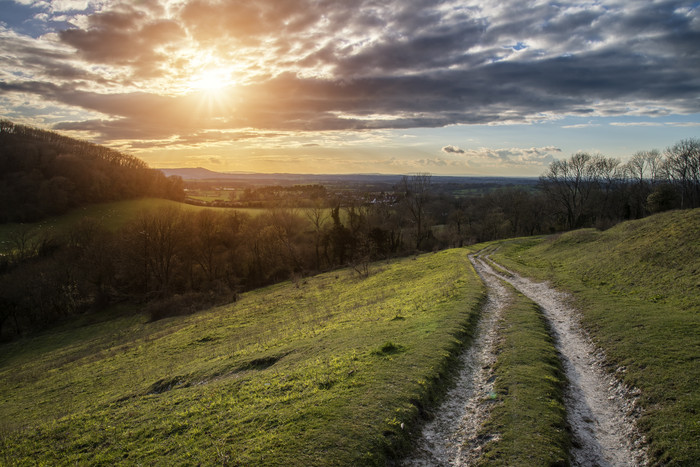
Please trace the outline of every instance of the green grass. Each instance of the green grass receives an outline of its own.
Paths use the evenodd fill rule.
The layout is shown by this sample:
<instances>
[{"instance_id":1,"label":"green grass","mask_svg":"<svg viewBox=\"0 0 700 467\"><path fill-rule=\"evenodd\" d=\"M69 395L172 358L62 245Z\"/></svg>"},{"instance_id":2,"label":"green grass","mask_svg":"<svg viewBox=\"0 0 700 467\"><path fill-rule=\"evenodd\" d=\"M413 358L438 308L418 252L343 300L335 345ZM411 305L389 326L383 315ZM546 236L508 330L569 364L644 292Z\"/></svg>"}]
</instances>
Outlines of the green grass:
<instances>
[{"instance_id":1,"label":"green grass","mask_svg":"<svg viewBox=\"0 0 700 467\"><path fill-rule=\"evenodd\" d=\"M123 226L136 217L141 211L157 211L172 207L178 208L186 212L195 212L206 209L223 210L234 210L255 216L267 211L263 209L219 208L201 207L164 199L150 198L137 199L90 205L75 209L63 215L46 219L42 221L27 225L35 237L62 235L66 233L81 220L86 217L96 219L107 229L116 230ZM10 239L12 234L19 226L13 223L0 224L0 251L6 251L10 249Z\"/></svg>"},{"instance_id":2,"label":"green grass","mask_svg":"<svg viewBox=\"0 0 700 467\"><path fill-rule=\"evenodd\" d=\"M398 450L405 448L418 424L421 409L429 405L448 379L449 365L473 326L484 291L463 250L451 250L376 266L370 278L360 279L345 270L243 294L237 303L188 316L149 322L141 315L124 314L119 318L71 326L0 346L0 463L15 465L124 465L147 464L167 465L218 464L241 465L334 465L383 464Z\"/></svg>"},{"instance_id":3,"label":"green grass","mask_svg":"<svg viewBox=\"0 0 700 467\"><path fill-rule=\"evenodd\" d=\"M604 232L586 229L551 237L520 239L503 242L494 258L506 266L530 276L551 280L558 286L571 291L582 314L583 323L596 342L605 351L611 372L615 370L625 383L640 390L639 403L643 409L640 426L646 436L654 465L692 465L700 460L700 395L698 385L700 377L700 210L667 212L643 220L624 223Z\"/></svg>"},{"instance_id":4,"label":"green grass","mask_svg":"<svg viewBox=\"0 0 700 467\"><path fill-rule=\"evenodd\" d=\"M568 461L569 437L566 427L566 415L563 401L564 377L560 361L546 321L538 306L511 288L512 300L501 315L497 360L494 370L494 390L497 402L491 411L490 417L481 430L480 435L496 439L485 445L478 464L492 466L536 465L541 466L566 465Z\"/></svg>"}]
</instances>

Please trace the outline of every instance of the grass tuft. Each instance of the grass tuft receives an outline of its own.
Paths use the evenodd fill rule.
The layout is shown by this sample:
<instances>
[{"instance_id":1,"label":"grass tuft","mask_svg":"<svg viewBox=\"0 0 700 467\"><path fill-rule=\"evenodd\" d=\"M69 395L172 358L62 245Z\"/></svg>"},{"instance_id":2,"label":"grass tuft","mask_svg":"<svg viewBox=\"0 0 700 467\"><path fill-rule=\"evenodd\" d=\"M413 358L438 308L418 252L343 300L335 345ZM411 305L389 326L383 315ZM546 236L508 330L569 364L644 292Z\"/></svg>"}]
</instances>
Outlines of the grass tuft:
<instances>
[{"instance_id":1,"label":"grass tuft","mask_svg":"<svg viewBox=\"0 0 700 467\"><path fill-rule=\"evenodd\" d=\"M391 355L399 353L404 351L404 347L400 345L394 343L390 341L386 341L378 350L373 351L373 354L378 355Z\"/></svg>"}]
</instances>

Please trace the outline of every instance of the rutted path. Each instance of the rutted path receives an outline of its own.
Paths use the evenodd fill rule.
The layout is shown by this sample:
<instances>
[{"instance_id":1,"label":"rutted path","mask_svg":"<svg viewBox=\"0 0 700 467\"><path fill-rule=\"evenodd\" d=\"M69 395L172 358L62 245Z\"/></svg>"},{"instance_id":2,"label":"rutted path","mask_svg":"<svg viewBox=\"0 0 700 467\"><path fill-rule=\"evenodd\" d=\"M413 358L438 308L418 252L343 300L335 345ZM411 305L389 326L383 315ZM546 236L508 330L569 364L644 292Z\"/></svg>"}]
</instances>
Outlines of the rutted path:
<instances>
[{"instance_id":1,"label":"rutted path","mask_svg":"<svg viewBox=\"0 0 700 467\"><path fill-rule=\"evenodd\" d=\"M412 457L402 461L405 466L461 466L470 465L478 457L481 446L490 440L478 438L478 430L488 416L490 404L488 396L493 389L492 366L496 359L494 350L497 337L497 325L501 312L509 302L509 293L505 286L495 277L481 275L488 287L488 297L478 324L474 341L460 356L460 368L456 384L447 394L445 400L435 411L435 418L425 425L421 437L418 441Z\"/></svg>"},{"instance_id":2,"label":"rutted path","mask_svg":"<svg viewBox=\"0 0 700 467\"><path fill-rule=\"evenodd\" d=\"M572 464L576 466L633 466L646 465L646 457L641 445L641 439L636 431L633 416L634 404L623 387L602 369L603 357L580 327L577 312L567 305L567 296L551 288L545 283L536 283L498 265L506 274L495 271L484 259L472 257L472 261L480 275L499 278L509 283L541 307L552 329L568 382L568 387L565 397L568 421L573 432Z\"/></svg>"}]
</instances>

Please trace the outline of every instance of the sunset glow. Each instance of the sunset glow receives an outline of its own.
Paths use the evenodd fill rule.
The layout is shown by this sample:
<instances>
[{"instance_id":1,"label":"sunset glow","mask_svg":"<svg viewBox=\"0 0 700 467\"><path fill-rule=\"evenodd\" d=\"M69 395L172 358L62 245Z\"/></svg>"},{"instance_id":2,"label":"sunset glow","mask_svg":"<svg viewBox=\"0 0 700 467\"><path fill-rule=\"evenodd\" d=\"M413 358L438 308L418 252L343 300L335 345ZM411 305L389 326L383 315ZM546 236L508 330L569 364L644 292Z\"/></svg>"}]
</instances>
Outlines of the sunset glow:
<instances>
[{"instance_id":1,"label":"sunset glow","mask_svg":"<svg viewBox=\"0 0 700 467\"><path fill-rule=\"evenodd\" d=\"M696 2L618 2L614 0L525 4L516 0L499 2L442 0L423 2L311 2L307 0L242 2L156 0L149 2L1 0L0 15L0 113L4 118L89 139L139 156L155 167L203 166L219 171L354 172L520 175L538 176L551 162L581 150L627 159L638 150L659 149L700 133L700 10Z\"/></svg>"},{"instance_id":2,"label":"sunset glow","mask_svg":"<svg viewBox=\"0 0 700 467\"><path fill-rule=\"evenodd\" d=\"M191 78L190 85L190 89L197 91L203 91L211 93L216 93L220 91L225 87L233 83L228 77L228 73L224 70L218 69L213 70L209 69L196 74Z\"/></svg>"}]
</instances>

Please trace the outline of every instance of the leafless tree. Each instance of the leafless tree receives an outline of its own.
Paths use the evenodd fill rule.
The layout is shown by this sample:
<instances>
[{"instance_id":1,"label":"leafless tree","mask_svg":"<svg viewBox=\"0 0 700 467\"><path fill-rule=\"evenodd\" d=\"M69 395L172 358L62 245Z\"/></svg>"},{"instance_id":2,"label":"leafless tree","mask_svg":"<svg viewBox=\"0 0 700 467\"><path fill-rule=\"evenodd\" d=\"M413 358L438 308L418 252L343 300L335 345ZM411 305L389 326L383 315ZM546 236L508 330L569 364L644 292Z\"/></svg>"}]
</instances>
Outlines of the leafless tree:
<instances>
[{"instance_id":1,"label":"leafless tree","mask_svg":"<svg viewBox=\"0 0 700 467\"><path fill-rule=\"evenodd\" d=\"M700 139L685 139L671 147L667 148L665 152L664 171L668 179L679 188L680 196L680 209L700 206Z\"/></svg>"},{"instance_id":2,"label":"leafless tree","mask_svg":"<svg viewBox=\"0 0 700 467\"><path fill-rule=\"evenodd\" d=\"M414 247L420 250L420 245L430 232L427 223L426 205L428 203L431 185L431 175L427 173L420 173L403 177L400 185L403 192L403 203L408 213L410 221L415 229L414 234L416 242Z\"/></svg>"},{"instance_id":3,"label":"leafless tree","mask_svg":"<svg viewBox=\"0 0 700 467\"><path fill-rule=\"evenodd\" d=\"M572 229L581 226L584 220L585 211L596 180L597 172L592 155L584 152L575 153L569 160L556 160L551 163L547 171L540 179L540 185L545 193L557 204L562 208L565 214L567 228Z\"/></svg>"},{"instance_id":4,"label":"leafless tree","mask_svg":"<svg viewBox=\"0 0 700 467\"><path fill-rule=\"evenodd\" d=\"M304 211L306 217L312 225L314 232L314 241L315 255L316 269L320 271L321 265L320 247L323 234L323 228L330 216L330 211L326 206L325 200L318 198L313 201L313 205Z\"/></svg>"}]
</instances>

